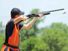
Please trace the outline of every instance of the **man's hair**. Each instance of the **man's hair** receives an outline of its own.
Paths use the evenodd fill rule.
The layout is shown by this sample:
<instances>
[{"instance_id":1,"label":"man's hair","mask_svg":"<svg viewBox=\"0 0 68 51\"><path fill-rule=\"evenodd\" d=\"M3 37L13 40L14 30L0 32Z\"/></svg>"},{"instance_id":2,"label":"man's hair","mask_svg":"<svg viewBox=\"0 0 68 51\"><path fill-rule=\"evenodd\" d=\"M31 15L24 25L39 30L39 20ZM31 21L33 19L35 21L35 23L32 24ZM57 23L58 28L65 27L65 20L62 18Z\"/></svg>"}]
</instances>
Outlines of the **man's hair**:
<instances>
[{"instance_id":1,"label":"man's hair","mask_svg":"<svg viewBox=\"0 0 68 51\"><path fill-rule=\"evenodd\" d=\"M19 9L17 8L13 8L11 11L11 18L15 18L16 15L23 15L25 13L23 12Z\"/></svg>"}]
</instances>

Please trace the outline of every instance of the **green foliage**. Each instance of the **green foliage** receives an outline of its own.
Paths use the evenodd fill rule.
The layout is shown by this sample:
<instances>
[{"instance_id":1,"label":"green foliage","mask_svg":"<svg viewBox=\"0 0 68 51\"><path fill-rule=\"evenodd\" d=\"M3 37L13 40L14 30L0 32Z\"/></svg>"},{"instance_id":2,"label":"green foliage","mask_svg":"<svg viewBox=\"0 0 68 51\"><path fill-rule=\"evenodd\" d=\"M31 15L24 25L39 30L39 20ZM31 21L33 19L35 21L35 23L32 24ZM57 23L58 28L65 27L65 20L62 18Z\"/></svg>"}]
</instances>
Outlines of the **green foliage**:
<instances>
[{"instance_id":1,"label":"green foliage","mask_svg":"<svg viewBox=\"0 0 68 51\"><path fill-rule=\"evenodd\" d=\"M68 26L65 25L61 23L55 23L53 24L52 25L52 26L46 29L42 30L43 31L42 36L42 38L46 44L48 44L49 49L47 50L50 51L63 51L66 50L67 51L68 49L67 50L68 46L68 32L67 34L68 30L67 32ZM65 30L65 31L64 32L64 30ZM44 35L44 33L45 33L45 34ZM63 49L64 49L65 50L63 50Z\"/></svg>"},{"instance_id":2,"label":"green foliage","mask_svg":"<svg viewBox=\"0 0 68 51\"><path fill-rule=\"evenodd\" d=\"M4 41L4 36L0 34L0 50L2 46L2 45Z\"/></svg>"},{"instance_id":3,"label":"green foliage","mask_svg":"<svg viewBox=\"0 0 68 51\"><path fill-rule=\"evenodd\" d=\"M31 13L34 14L36 14L40 12L40 10L36 8L37 9L32 9Z\"/></svg>"},{"instance_id":4,"label":"green foliage","mask_svg":"<svg viewBox=\"0 0 68 51\"><path fill-rule=\"evenodd\" d=\"M0 22L0 50L4 41L4 32L3 28L4 28L2 24L2 22Z\"/></svg>"},{"instance_id":5,"label":"green foliage","mask_svg":"<svg viewBox=\"0 0 68 51\"><path fill-rule=\"evenodd\" d=\"M21 47L22 49L20 50L25 51L68 51L68 26L64 25L66 24L58 23L53 23L52 25L43 29L42 28L39 34L35 36L31 36L27 39L25 39L25 40L21 42Z\"/></svg>"},{"instance_id":6,"label":"green foliage","mask_svg":"<svg viewBox=\"0 0 68 51\"><path fill-rule=\"evenodd\" d=\"M22 51L45 51L49 48L48 47L43 41L43 40L36 37L31 37L28 39L23 41L21 47L22 45Z\"/></svg>"}]
</instances>

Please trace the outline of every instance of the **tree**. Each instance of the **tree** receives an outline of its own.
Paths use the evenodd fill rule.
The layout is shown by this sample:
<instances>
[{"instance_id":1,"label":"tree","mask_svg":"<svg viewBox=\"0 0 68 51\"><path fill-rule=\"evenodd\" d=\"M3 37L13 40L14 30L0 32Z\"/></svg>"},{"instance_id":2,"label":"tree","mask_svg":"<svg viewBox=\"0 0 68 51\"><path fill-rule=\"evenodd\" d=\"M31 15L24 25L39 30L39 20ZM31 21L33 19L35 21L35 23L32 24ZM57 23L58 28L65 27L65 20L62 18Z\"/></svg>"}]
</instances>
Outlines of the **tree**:
<instances>
[{"instance_id":1,"label":"tree","mask_svg":"<svg viewBox=\"0 0 68 51\"><path fill-rule=\"evenodd\" d=\"M46 44L47 44L49 48L48 51L68 51L67 47L68 49L68 26L64 25L66 24L58 23L53 23L50 27L46 28L43 30L42 29L43 34L42 32L42 38Z\"/></svg>"},{"instance_id":2,"label":"tree","mask_svg":"<svg viewBox=\"0 0 68 51\"><path fill-rule=\"evenodd\" d=\"M2 46L2 45L4 41L3 42L4 36L3 37L4 33L2 22L0 22L0 50Z\"/></svg>"},{"instance_id":3,"label":"tree","mask_svg":"<svg viewBox=\"0 0 68 51\"><path fill-rule=\"evenodd\" d=\"M25 40L22 42L21 41L21 46L23 51L68 51L68 26L64 24L60 23L53 23L51 26L43 28L44 29L39 29L41 30L40 33L37 33L39 36L34 37L36 36L30 36L30 38Z\"/></svg>"},{"instance_id":4,"label":"tree","mask_svg":"<svg viewBox=\"0 0 68 51\"><path fill-rule=\"evenodd\" d=\"M22 51L47 51L48 47L47 44L45 44L43 40L37 37L31 37L28 39L23 41L25 42L22 42L21 47L22 47Z\"/></svg>"},{"instance_id":5,"label":"tree","mask_svg":"<svg viewBox=\"0 0 68 51\"><path fill-rule=\"evenodd\" d=\"M2 23L1 21L0 23L0 34L3 34L4 32L4 28L5 28Z\"/></svg>"}]
</instances>

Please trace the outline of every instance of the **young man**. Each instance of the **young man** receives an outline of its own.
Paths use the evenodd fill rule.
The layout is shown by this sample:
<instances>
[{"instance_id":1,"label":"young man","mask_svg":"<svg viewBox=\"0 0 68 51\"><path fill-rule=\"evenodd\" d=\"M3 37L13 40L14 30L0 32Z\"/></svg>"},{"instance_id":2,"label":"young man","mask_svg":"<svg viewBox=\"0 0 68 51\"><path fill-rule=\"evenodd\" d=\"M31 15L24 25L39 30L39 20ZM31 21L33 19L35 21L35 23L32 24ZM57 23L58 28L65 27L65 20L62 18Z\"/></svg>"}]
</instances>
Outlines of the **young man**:
<instances>
[{"instance_id":1,"label":"young man","mask_svg":"<svg viewBox=\"0 0 68 51\"><path fill-rule=\"evenodd\" d=\"M38 18L39 17L34 17L28 24L24 25L19 22L24 21L28 19L29 18L23 15L24 13L17 8L13 8L11 11L11 17L10 21L6 24L5 35L5 41L1 50L2 51L20 51L18 45L19 47L19 31L22 29L26 29L26 30L30 29L35 22ZM42 15L39 15L40 18Z\"/></svg>"}]
</instances>

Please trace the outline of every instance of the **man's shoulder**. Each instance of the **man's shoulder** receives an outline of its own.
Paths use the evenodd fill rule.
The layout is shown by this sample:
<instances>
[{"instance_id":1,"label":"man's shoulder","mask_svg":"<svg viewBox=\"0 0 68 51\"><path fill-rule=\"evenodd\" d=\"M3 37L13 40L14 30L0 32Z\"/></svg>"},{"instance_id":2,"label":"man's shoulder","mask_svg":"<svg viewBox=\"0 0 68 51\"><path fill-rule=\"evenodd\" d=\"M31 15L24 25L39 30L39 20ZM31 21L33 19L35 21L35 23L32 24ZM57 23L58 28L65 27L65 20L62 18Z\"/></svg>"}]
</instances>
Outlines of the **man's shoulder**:
<instances>
[{"instance_id":1,"label":"man's shoulder","mask_svg":"<svg viewBox=\"0 0 68 51\"><path fill-rule=\"evenodd\" d=\"M14 23L13 19L10 19L7 23L6 25L14 24Z\"/></svg>"}]
</instances>

